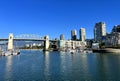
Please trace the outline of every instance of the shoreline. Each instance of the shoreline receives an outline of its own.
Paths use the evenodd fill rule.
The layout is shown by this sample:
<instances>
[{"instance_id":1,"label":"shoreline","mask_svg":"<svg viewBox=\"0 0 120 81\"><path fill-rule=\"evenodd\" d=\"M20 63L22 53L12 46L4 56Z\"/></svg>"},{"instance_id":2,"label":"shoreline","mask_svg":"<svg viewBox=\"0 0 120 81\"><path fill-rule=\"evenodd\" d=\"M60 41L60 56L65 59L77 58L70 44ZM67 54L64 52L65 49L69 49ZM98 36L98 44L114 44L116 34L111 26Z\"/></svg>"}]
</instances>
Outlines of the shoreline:
<instances>
[{"instance_id":1,"label":"shoreline","mask_svg":"<svg viewBox=\"0 0 120 81\"><path fill-rule=\"evenodd\" d=\"M106 48L104 49L93 49L93 52L100 53L120 53L120 49L112 48Z\"/></svg>"},{"instance_id":2,"label":"shoreline","mask_svg":"<svg viewBox=\"0 0 120 81\"><path fill-rule=\"evenodd\" d=\"M42 51L44 49L19 49L22 50L41 50Z\"/></svg>"}]
</instances>

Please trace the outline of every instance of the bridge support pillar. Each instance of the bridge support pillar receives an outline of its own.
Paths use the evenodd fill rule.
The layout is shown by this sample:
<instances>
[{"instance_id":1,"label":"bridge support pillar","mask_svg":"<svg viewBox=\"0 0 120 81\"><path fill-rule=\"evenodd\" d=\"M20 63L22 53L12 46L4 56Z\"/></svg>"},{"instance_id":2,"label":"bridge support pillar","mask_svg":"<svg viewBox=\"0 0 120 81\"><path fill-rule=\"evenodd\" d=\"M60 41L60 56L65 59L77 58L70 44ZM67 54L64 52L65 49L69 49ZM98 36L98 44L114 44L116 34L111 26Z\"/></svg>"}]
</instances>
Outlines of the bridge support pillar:
<instances>
[{"instance_id":1,"label":"bridge support pillar","mask_svg":"<svg viewBox=\"0 0 120 81\"><path fill-rule=\"evenodd\" d=\"M13 48L13 34L11 33L9 34L8 45L8 50L12 50Z\"/></svg>"},{"instance_id":2,"label":"bridge support pillar","mask_svg":"<svg viewBox=\"0 0 120 81\"><path fill-rule=\"evenodd\" d=\"M49 51L49 36L45 36L44 39L45 39L44 43L44 47L43 51Z\"/></svg>"}]
</instances>

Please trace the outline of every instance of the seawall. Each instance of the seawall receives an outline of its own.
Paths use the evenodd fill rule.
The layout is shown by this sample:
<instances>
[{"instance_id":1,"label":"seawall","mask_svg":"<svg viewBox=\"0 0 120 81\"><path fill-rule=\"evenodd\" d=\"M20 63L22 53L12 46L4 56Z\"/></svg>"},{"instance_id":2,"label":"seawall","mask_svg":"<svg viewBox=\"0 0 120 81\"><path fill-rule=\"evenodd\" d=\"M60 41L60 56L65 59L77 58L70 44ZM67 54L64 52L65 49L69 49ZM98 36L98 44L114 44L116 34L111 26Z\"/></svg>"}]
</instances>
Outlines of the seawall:
<instances>
[{"instance_id":1,"label":"seawall","mask_svg":"<svg viewBox=\"0 0 120 81\"><path fill-rule=\"evenodd\" d=\"M120 53L120 49L110 48L106 48L104 49L93 49L93 52L104 53Z\"/></svg>"}]
</instances>

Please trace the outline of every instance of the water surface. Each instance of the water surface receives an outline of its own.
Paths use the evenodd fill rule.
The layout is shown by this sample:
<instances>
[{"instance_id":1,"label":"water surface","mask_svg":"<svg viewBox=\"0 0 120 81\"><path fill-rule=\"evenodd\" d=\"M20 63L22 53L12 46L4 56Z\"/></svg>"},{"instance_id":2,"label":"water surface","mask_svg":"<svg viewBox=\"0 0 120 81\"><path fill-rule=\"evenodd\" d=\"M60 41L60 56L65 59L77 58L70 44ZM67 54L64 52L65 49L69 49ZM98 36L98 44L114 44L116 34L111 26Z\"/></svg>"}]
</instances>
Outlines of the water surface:
<instances>
[{"instance_id":1,"label":"water surface","mask_svg":"<svg viewBox=\"0 0 120 81\"><path fill-rule=\"evenodd\" d=\"M120 54L113 54L107 53L109 54L103 54L95 53L85 54L79 53L73 54L58 52L43 52L39 50L22 50L20 55L15 56L11 56L3 57L5 56L0 56L0 81L14 81L12 80L21 81L35 81L48 80L52 80L59 81L64 80L64 81L68 80L74 81L72 80L80 81L85 80L98 81L104 81L108 80L115 81L120 81L120 77L119 79L120 73Z\"/></svg>"}]
</instances>

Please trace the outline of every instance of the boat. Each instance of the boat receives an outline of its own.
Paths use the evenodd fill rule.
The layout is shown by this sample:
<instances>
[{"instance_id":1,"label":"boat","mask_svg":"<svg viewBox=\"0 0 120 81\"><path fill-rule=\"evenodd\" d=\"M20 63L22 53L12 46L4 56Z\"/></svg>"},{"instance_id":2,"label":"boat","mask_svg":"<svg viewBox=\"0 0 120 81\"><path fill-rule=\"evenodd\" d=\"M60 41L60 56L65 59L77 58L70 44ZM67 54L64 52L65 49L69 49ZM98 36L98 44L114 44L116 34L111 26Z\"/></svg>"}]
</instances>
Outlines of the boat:
<instances>
[{"instance_id":1,"label":"boat","mask_svg":"<svg viewBox=\"0 0 120 81\"><path fill-rule=\"evenodd\" d=\"M4 56L8 56L12 55L12 51L5 51L4 54Z\"/></svg>"},{"instance_id":2,"label":"boat","mask_svg":"<svg viewBox=\"0 0 120 81\"><path fill-rule=\"evenodd\" d=\"M72 54L76 53L75 52L75 50L71 49L70 52Z\"/></svg>"},{"instance_id":3,"label":"boat","mask_svg":"<svg viewBox=\"0 0 120 81\"><path fill-rule=\"evenodd\" d=\"M16 55L20 54L20 51L18 47L17 49L17 42L16 44L16 48L15 45L12 51L12 55Z\"/></svg>"},{"instance_id":4,"label":"boat","mask_svg":"<svg viewBox=\"0 0 120 81\"><path fill-rule=\"evenodd\" d=\"M16 55L20 54L20 50L13 50L12 55Z\"/></svg>"}]
</instances>

